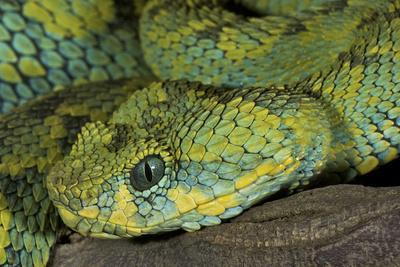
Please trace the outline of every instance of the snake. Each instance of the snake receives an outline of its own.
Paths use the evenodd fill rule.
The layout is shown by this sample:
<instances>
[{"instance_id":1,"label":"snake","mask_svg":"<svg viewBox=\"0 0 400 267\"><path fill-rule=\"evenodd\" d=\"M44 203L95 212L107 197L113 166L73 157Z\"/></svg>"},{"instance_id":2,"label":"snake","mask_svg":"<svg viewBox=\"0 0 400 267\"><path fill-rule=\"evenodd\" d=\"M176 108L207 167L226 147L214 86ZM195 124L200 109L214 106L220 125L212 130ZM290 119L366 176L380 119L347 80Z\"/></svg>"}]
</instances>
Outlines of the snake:
<instances>
[{"instance_id":1,"label":"snake","mask_svg":"<svg viewBox=\"0 0 400 267\"><path fill-rule=\"evenodd\" d=\"M189 232L220 224L279 192L293 193L319 183L349 182L357 176L366 174L398 157L400 146L400 1L318 0L253 1L249 0L183 0L118 1L104 0L0 0L0 108L3 113L0 120L0 264L6 266L45 266L51 257L51 250L65 226L85 236L104 238L127 238L182 229Z\"/></svg>"}]
</instances>

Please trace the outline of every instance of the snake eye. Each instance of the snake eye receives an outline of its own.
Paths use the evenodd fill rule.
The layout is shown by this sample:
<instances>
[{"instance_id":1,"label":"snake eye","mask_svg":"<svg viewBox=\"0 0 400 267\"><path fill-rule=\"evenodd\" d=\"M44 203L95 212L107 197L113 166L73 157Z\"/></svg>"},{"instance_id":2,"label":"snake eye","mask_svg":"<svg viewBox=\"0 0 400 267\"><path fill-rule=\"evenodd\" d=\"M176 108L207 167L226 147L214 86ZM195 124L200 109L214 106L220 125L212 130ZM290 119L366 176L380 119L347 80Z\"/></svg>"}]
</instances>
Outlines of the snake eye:
<instances>
[{"instance_id":1,"label":"snake eye","mask_svg":"<svg viewBox=\"0 0 400 267\"><path fill-rule=\"evenodd\" d=\"M138 190L141 191L151 188L152 186L156 184L160 181L164 174L164 169L165 169L163 160L158 157L159 156L151 155L146 157L137 164L131 171L130 180L133 187Z\"/></svg>"}]
</instances>

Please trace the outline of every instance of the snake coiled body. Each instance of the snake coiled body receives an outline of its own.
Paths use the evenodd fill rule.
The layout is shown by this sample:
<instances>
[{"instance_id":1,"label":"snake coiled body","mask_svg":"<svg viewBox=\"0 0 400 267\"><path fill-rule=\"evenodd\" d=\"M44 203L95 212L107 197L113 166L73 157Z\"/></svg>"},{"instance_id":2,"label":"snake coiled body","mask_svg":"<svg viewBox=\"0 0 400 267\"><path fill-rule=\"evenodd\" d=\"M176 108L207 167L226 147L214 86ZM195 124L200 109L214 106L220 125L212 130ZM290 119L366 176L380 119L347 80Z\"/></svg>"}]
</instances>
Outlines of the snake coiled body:
<instances>
[{"instance_id":1,"label":"snake coiled body","mask_svg":"<svg viewBox=\"0 0 400 267\"><path fill-rule=\"evenodd\" d=\"M102 28L93 28L75 2L66 0L62 11L36 1L6 1L14 4L2 14L24 17L26 24L40 25L43 34L60 43L65 41L85 47L84 37L99 34L79 59L70 59L66 52L63 65L42 67L42 72L26 72L21 59L25 56L37 64L46 65L37 46L44 37L35 38L37 54L17 56L11 61L1 60L0 77L3 88L8 88L2 99L4 111L25 100L19 94L21 85L34 92L32 73L49 84L48 88L67 85L53 83L50 73L63 72L65 76L74 78L75 72L68 68L69 60L93 67L95 73L109 73L101 79L137 76L134 80L93 84L61 90L27 103L2 117L0 127L1 156L0 241L0 263L7 265L41 266L46 264L60 228L58 213L66 225L84 235L107 238L129 237L182 229L193 231L235 216L259 201L283 189L294 191L305 187L314 181L346 182L398 157L399 150L400 80L400 1L313 1L309 3L292 0L283 6L277 1L242 1L241 5L257 10L257 16L234 14L229 1L168 1L154 0L147 3L138 2L134 9L140 14L139 29L141 52L137 40L137 50L119 45L118 34L110 50L98 51L109 46L102 45L102 38L110 35L119 16L118 6L109 1L99 1L96 10L106 18ZM56 17L60 15L70 19L81 16L76 28L67 29ZM89 72L69 81L74 84L98 79ZM122 58L127 53L134 54L125 72L112 76L124 66ZM54 15L53 20L43 21L34 16L40 9ZM88 56L89 50L106 55L100 63ZM3 66L21 79L7 82ZM141 69L142 56L160 82L148 83L154 79L146 66ZM88 21L88 33L80 31ZM135 36L133 23L129 36ZM3 20L2 28L10 25Z\"/></svg>"}]
</instances>

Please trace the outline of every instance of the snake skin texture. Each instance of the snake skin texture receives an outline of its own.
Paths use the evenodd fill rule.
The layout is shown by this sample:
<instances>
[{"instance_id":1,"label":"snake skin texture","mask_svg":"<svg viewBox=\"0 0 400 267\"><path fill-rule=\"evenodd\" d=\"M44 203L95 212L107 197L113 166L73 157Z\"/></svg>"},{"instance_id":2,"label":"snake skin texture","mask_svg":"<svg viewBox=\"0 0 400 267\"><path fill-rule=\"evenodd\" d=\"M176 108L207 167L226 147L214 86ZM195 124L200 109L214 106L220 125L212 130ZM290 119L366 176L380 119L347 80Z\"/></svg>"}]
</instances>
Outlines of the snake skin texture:
<instances>
[{"instance_id":1,"label":"snake skin texture","mask_svg":"<svg viewBox=\"0 0 400 267\"><path fill-rule=\"evenodd\" d=\"M0 111L5 112L38 95L72 84L76 85L93 81L100 81L132 77L141 77L150 73L145 66L139 46L137 34L134 30L137 22L134 18L123 13L122 7L115 6L113 1L107 0L103 1L53 0L0 0Z\"/></svg>"},{"instance_id":2,"label":"snake skin texture","mask_svg":"<svg viewBox=\"0 0 400 267\"><path fill-rule=\"evenodd\" d=\"M122 1L119 5L107 0L75 1L20 1L2 0L0 30L0 90L2 109L6 111L45 91L55 91L25 104L2 116L0 122L1 161L0 168L0 265L44 266L63 223L83 235L104 238L130 237L182 229L192 231L220 223L239 214L256 203L282 190L292 192L307 187L315 181L348 182L356 176L365 174L398 157L400 146L400 1L322 0L255 1L201 0L176 1L166 0L135 1L134 8L120 8L130 3ZM55 90L68 85L123 77L137 77L131 80L89 84ZM39 45L52 42L50 59L41 55L48 50ZM31 36L30 27L43 34L36 38ZM3 41L1 33L8 32L9 39ZM156 83L149 69L162 81ZM84 42L89 35L93 43ZM147 166L142 173L137 168Z\"/></svg>"}]
</instances>

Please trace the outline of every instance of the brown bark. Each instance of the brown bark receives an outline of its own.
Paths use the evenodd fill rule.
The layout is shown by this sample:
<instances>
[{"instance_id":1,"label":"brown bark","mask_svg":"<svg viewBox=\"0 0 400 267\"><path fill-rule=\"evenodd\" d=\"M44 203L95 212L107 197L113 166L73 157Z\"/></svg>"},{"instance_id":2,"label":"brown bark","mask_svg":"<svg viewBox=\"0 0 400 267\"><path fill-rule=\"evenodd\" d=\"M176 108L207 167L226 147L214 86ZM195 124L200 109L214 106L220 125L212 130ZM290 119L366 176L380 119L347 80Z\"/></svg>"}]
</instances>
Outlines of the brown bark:
<instances>
[{"instance_id":1,"label":"brown bark","mask_svg":"<svg viewBox=\"0 0 400 267\"><path fill-rule=\"evenodd\" d=\"M218 226L205 228L197 232L187 233L181 232L158 236L144 237L132 240L99 240L86 238L74 243L58 245L54 253L53 266L212 266L338 266L392 266L400 263L400 187L373 188L360 185L338 185L306 191L252 208L239 217Z\"/></svg>"}]
</instances>

